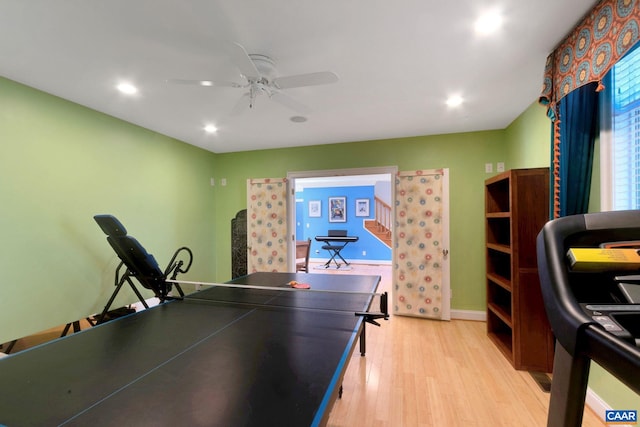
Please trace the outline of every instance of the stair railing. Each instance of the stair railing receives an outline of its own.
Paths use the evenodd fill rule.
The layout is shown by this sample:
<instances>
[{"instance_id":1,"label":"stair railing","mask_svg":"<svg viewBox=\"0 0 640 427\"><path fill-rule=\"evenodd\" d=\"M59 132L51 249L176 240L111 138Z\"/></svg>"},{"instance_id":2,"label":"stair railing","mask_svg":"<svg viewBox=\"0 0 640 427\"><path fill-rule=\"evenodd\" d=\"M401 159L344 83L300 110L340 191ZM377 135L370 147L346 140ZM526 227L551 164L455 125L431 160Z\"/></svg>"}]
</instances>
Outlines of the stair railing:
<instances>
[{"instance_id":1,"label":"stair railing","mask_svg":"<svg viewBox=\"0 0 640 427\"><path fill-rule=\"evenodd\" d=\"M374 197L375 211L375 219L377 228L379 232L386 232L390 237L392 228L392 210L390 206L376 196Z\"/></svg>"}]
</instances>

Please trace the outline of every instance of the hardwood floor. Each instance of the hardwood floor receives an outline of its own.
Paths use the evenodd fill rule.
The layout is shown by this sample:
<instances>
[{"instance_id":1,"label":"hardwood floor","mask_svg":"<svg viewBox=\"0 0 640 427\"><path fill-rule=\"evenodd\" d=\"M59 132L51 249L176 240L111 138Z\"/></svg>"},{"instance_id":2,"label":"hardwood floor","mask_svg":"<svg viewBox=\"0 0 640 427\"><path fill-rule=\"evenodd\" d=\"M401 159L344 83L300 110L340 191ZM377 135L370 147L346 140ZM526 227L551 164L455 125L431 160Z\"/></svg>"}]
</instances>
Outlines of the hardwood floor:
<instances>
[{"instance_id":1,"label":"hardwood floor","mask_svg":"<svg viewBox=\"0 0 640 427\"><path fill-rule=\"evenodd\" d=\"M367 354L363 358L356 350L349 363L343 382L344 396L336 401L328 421L329 427L431 427L440 426L512 427L517 426L530 427L545 426L549 399L529 373L515 370L488 338L484 322L454 320L447 322L397 316L393 316L380 327L367 327ZM350 274L367 274L380 275L382 279L379 290L391 292L391 266L352 264L351 271L316 269L317 264L311 263L309 273ZM48 331L19 340L15 347L14 352L58 337L62 328L54 328ZM583 427L602 427L606 424L587 407L583 422Z\"/></svg>"},{"instance_id":2,"label":"hardwood floor","mask_svg":"<svg viewBox=\"0 0 640 427\"><path fill-rule=\"evenodd\" d=\"M328 425L332 427L383 426L405 427L450 426L505 426L545 426L550 395L544 392L528 372L516 371L488 338L484 322L454 320L445 322L398 316L393 316L380 327L367 328L367 354L363 358L356 350L350 361L343 383L343 397L336 402L330 415ZM391 266L352 265L351 271L309 269L311 273L350 274L376 274L382 277L380 291L391 291ZM598 427L605 425L596 414L587 408L584 415L583 426Z\"/></svg>"}]
</instances>

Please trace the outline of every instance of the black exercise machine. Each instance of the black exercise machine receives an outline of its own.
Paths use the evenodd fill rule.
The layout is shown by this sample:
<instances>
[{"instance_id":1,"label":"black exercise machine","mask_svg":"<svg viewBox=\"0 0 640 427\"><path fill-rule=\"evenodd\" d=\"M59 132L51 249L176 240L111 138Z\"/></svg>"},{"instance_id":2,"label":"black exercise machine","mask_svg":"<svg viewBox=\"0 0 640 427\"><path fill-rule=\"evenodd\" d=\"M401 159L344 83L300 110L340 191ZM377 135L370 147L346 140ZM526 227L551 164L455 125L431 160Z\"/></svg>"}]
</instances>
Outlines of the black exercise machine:
<instances>
[{"instance_id":1,"label":"black exercise machine","mask_svg":"<svg viewBox=\"0 0 640 427\"><path fill-rule=\"evenodd\" d=\"M573 248L600 248L632 241L640 242L640 210L595 213L570 216L550 221L544 226L537 239L537 257L542 294L547 315L556 339L553 373L548 418L548 427L575 427L581 426L587 387L590 362L594 361L637 393L640 391L640 304L633 304L623 293L620 283L640 283L637 273L607 268L589 271L580 271L571 267L566 253Z\"/></svg>"},{"instance_id":2,"label":"black exercise machine","mask_svg":"<svg viewBox=\"0 0 640 427\"><path fill-rule=\"evenodd\" d=\"M107 236L107 240L121 261L115 272L115 284L116 288L97 321L97 323L102 323L118 293L124 284L128 283L145 308L150 308L130 278L135 278L145 288L152 290L161 303L173 299L182 299L184 294L180 286L176 282L175 287L181 297L171 297L172 283L167 282L168 278L175 280L178 274L186 273L190 269L193 259L192 251L186 247L182 247L177 250L164 271L161 270L153 255L148 253L142 245L133 237L127 234L125 227L112 215L105 214L93 216L96 222ZM121 275L121 269L125 266L125 271Z\"/></svg>"}]
</instances>

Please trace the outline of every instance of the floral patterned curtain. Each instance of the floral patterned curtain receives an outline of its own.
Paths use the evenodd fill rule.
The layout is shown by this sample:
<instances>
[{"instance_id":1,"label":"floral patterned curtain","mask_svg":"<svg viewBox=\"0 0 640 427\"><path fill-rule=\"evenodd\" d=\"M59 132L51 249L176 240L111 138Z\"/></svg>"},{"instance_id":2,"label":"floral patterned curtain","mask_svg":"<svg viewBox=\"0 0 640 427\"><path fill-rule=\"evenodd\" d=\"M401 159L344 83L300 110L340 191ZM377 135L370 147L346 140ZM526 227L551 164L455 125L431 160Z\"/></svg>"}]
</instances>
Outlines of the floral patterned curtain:
<instances>
[{"instance_id":1,"label":"floral patterned curtain","mask_svg":"<svg viewBox=\"0 0 640 427\"><path fill-rule=\"evenodd\" d=\"M639 39L640 23L640 2L633 0L602 0L591 11L548 57L546 62L542 93L539 102L550 107L550 117L555 117L555 104L573 90L591 82L599 82L617 61L627 53Z\"/></svg>"},{"instance_id":2,"label":"floral patterned curtain","mask_svg":"<svg viewBox=\"0 0 640 427\"><path fill-rule=\"evenodd\" d=\"M393 263L393 314L443 319L443 261L446 254L442 246L443 232L443 170L418 170L409 172L399 172L395 178L396 192L396 207L394 231L396 244Z\"/></svg>"},{"instance_id":3,"label":"floral patterned curtain","mask_svg":"<svg viewBox=\"0 0 640 427\"><path fill-rule=\"evenodd\" d=\"M288 267L287 262L287 237L286 198L287 178L275 178L273 179L249 179L247 191L248 198L247 209L248 273L261 272L286 272Z\"/></svg>"},{"instance_id":4,"label":"floral patterned curtain","mask_svg":"<svg viewBox=\"0 0 640 427\"><path fill-rule=\"evenodd\" d=\"M560 144L561 127L558 112L558 104L567 94L590 83L597 82L596 91L603 90L601 80L619 59L623 57L639 40L640 26L640 1L632 0L601 0L547 58L542 93L540 97L540 103L548 107L547 114L554 121L553 132L553 158L552 162L553 180L553 217L560 216L560 197L564 197L560 191L560 158L563 154Z\"/></svg>"}]
</instances>

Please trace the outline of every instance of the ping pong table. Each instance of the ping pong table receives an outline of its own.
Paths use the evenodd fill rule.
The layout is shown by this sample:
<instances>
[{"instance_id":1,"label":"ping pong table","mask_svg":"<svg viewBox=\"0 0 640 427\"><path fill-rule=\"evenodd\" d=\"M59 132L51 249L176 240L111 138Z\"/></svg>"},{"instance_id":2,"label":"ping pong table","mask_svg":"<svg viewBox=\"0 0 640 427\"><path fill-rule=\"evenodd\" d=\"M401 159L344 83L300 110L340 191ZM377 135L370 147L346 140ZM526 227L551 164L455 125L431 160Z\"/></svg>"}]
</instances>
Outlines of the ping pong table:
<instances>
[{"instance_id":1,"label":"ping pong table","mask_svg":"<svg viewBox=\"0 0 640 427\"><path fill-rule=\"evenodd\" d=\"M217 426L291 426L324 425L341 388L342 378L366 319L353 312L369 310L380 280L379 276L337 275L293 273L254 273L228 283L250 285L249 289L213 286L186 296L183 300L172 301L97 326L2 359L0 363L0 424L14 427L55 425L78 426L166 425ZM286 289L291 280L308 283L314 291Z\"/></svg>"}]
</instances>

